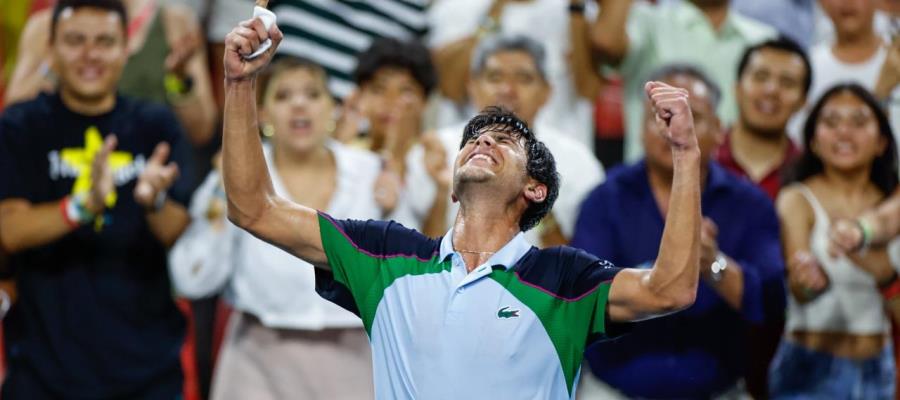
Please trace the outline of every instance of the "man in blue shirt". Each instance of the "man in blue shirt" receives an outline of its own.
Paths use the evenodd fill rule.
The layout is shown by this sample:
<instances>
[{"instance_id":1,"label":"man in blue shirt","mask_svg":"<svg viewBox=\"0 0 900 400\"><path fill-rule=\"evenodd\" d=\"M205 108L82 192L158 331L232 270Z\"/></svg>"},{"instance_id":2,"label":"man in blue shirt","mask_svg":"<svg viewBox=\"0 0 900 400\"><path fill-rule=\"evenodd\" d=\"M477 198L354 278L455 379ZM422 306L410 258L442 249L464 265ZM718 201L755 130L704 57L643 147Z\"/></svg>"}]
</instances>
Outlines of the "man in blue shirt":
<instances>
[{"instance_id":1,"label":"man in blue shirt","mask_svg":"<svg viewBox=\"0 0 900 400\"><path fill-rule=\"evenodd\" d=\"M783 270L777 218L770 200L762 191L728 172L711 160L712 151L721 140L721 128L714 112L719 95L718 88L696 68L685 66L669 66L653 75L672 85L688 89L701 154L702 210L705 217L701 230L700 283L696 303L685 311L666 317L637 324L629 335L611 343L601 343L589 348L585 356L596 376L629 397L654 398L708 398L734 390L744 366L744 333L747 322L758 323L776 316L784 308ZM664 228L674 168L664 140L657 138L656 126L649 118L644 125L643 140L646 158L636 164L616 169L583 203L572 244L620 266L643 268L653 264Z\"/></svg>"}]
</instances>

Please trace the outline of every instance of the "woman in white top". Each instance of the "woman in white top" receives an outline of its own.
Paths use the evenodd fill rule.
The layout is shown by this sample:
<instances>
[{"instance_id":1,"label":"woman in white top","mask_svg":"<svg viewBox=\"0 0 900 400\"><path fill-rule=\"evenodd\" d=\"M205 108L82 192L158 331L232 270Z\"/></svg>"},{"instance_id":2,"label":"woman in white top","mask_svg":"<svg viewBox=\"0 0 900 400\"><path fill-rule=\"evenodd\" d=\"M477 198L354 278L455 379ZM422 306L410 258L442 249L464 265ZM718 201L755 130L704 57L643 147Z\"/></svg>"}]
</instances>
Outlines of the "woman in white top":
<instances>
[{"instance_id":1,"label":"woman in white top","mask_svg":"<svg viewBox=\"0 0 900 400\"><path fill-rule=\"evenodd\" d=\"M894 399L894 363L890 343L890 327L881 288L891 287L897 279L896 266L890 259L886 247L873 247L862 253L836 257L828 253L828 232L831 220L856 218L859 214L883 201L897 186L895 142L886 116L870 93L857 84L840 84L828 90L812 109L804 130L805 153L797 162L791 184L783 189L777 201L787 268L787 280L790 291L784 339L770 368L770 394L776 399L813 398L858 399Z\"/></svg>"},{"instance_id":2,"label":"woman in white top","mask_svg":"<svg viewBox=\"0 0 900 400\"><path fill-rule=\"evenodd\" d=\"M179 293L191 298L207 297L221 290L236 310L231 319L215 373L212 390L212 399L364 399L373 397L371 357L364 329L358 317L316 295L313 267L281 250L263 242L225 220L224 196L219 171L213 171L195 194L191 205L192 223L170 253L170 267L174 284ZM267 75L261 78L259 122L263 132L270 139L264 149L276 193L343 218L367 219L382 217L382 212L374 198L375 182L380 170L380 160L371 152L347 147L331 139L330 133L334 128L335 102L327 90L325 70L311 61L293 58L282 58L271 66Z\"/></svg>"}]
</instances>

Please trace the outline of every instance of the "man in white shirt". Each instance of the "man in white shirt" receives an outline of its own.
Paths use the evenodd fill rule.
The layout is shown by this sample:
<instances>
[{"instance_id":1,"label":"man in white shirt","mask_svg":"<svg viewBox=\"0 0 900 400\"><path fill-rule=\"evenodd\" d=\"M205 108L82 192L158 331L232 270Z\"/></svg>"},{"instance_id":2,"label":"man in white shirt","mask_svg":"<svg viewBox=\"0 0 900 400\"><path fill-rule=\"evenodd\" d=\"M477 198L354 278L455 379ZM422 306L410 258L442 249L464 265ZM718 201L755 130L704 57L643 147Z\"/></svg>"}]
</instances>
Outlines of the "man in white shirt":
<instances>
[{"instance_id":1,"label":"man in white shirt","mask_svg":"<svg viewBox=\"0 0 900 400\"><path fill-rule=\"evenodd\" d=\"M434 52L436 65L440 75L441 92L449 101L442 104L438 119L439 126L462 122L480 109L464 87L469 78L469 63L479 42L491 34L524 35L540 43L546 51L546 79L553 91L532 123L552 125L557 127L566 135L587 146L592 146L593 140L592 106L591 99L580 97L572 81L572 74L567 61L570 49L568 2L563 0L435 0L428 10L430 30L427 44Z\"/></svg>"},{"instance_id":2,"label":"man in white shirt","mask_svg":"<svg viewBox=\"0 0 900 400\"><path fill-rule=\"evenodd\" d=\"M560 196L550 216L536 229L528 232L528 239L536 245L543 247L567 243L573 232L581 202L591 189L602 182L604 175L603 167L586 146L553 125L538 120L535 126L536 118L551 96L551 85L548 79L546 59L543 46L536 41L524 36L501 35L485 38L474 51L467 87L469 96L478 110L493 105L500 105L512 111L534 128L538 138L543 141L555 156L561 179ZM446 148L446 154L455 154L459 151L464 124L453 124L436 132ZM418 183L415 204L430 205L434 190L428 188L428 178L423 168L411 180ZM457 204L453 203L447 214L449 228L456 214Z\"/></svg>"}]
</instances>

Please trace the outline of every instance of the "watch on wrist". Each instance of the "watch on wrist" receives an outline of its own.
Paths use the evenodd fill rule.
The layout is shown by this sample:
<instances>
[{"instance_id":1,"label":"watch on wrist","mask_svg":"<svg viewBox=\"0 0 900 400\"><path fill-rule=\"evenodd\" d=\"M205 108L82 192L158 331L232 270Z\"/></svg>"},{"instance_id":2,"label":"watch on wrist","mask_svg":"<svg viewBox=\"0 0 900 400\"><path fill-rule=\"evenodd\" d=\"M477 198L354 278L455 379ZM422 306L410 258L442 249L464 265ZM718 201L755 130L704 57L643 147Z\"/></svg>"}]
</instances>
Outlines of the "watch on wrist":
<instances>
[{"instance_id":1,"label":"watch on wrist","mask_svg":"<svg viewBox=\"0 0 900 400\"><path fill-rule=\"evenodd\" d=\"M719 252L716 257L715 262L714 260L710 266L711 272L710 276L715 283L721 282L724 277L725 270L728 265L727 259L723 253Z\"/></svg>"}]
</instances>

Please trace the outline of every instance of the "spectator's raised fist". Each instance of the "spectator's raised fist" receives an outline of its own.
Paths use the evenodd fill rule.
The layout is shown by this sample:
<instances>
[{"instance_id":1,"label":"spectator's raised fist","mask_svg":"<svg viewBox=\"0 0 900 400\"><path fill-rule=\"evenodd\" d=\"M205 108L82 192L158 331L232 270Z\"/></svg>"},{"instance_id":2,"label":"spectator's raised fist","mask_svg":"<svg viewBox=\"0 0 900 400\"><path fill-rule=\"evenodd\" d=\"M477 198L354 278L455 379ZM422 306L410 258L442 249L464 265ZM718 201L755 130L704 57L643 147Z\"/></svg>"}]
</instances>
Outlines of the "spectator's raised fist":
<instances>
[{"instance_id":1,"label":"spectator's raised fist","mask_svg":"<svg viewBox=\"0 0 900 400\"><path fill-rule=\"evenodd\" d=\"M283 35L274 22L269 30L265 29L263 22L259 17L242 22L227 35L225 39L224 72L226 80L242 80L254 76L270 62L279 44L283 38ZM246 57L255 52L263 42L271 38L272 46L255 58L247 59Z\"/></svg>"},{"instance_id":2,"label":"spectator's raised fist","mask_svg":"<svg viewBox=\"0 0 900 400\"><path fill-rule=\"evenodd\" d=\"M652 81L645 84L645 91L650 101L659 128L672 147L676 149L682 149L697 148L697 141L694 133L693 120L688 99L688 91L684 89L675 87L656 81Z\"/></svg>"}]
</instances>

